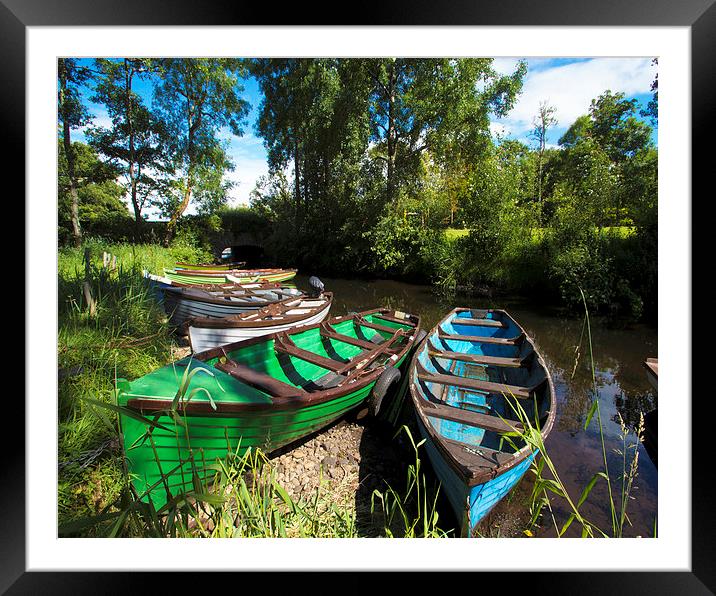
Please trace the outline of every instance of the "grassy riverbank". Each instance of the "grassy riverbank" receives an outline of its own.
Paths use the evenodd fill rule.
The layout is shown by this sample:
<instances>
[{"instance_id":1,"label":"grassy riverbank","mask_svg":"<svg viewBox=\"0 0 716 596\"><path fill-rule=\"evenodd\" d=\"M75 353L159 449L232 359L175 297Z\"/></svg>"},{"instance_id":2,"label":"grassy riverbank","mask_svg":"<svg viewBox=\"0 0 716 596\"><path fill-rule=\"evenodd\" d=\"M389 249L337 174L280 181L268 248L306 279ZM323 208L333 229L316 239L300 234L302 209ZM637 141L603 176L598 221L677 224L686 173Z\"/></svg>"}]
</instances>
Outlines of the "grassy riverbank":
<instances>
[{"instance_id":1,"label":"grassy riverbank","mask_svg":"<svg viewBox=\"0 0 716 596\"><path fill-rule=\"evenodd\" d=\"M204 261L211 256L186 245L167 249L152 245L105 244L95 241L80 249L61 249L58 262L59 314L58 345L58 448L59 458L58 511L62 536L319 536L323 537L392 536L443 536L452 529L452 521L436 516L434 483L422 484L426 463L422 450L403 432L399 468L392 475L370 468L369 457L359 465L350 462L341 478L334 477L319 464L313 468L312 490L293 492L284 465L287 458L268 458L257 452L245 458L229 458L222 464L215 486L204 488L211 498L201 506L188 499L160 515L137 502L129 492L115 412L105 407L114 404L114 378L119 377L134 379L185 355L188 349L171 333L164 314L142 278L142 270L160 271L177 260ZM515 501L514 506L498 508L480 529L483 536L505 536L509 524L511 535L528 535L537 516L531 520L529 513L549 511L545 487L567 494L565 487L550 484L556 477L549 463L533 470L535 482L526 482L505 501ZM86 276L83 248L90 248L91 260L89 283L96 303L94 313L90 313L82 290ZM305 461L325 457L320 442L303 449ZM359 504L356 490L371 476L375 482ZM102 252L117 256L117 268L103 267ZM380 440L380 449L392 448L394 439L385 434ZM625 471L635 470L624 457ZM624 525L623 515L617 528L620 535ZM367 449L364 439L356 449ZM352 473L355 482L344 483ZM625 502L617 511L623 514Z\"/></svg>"},{"instance_id":2,"label":"grassy riverbank","mask_svg":"<svg viewBox=\"0 0 716 596\"><path fill-rule=\"evenodd\" d=\"M132 498L123 464L122 450L114 404L114 378L134 379L185 355L187 350L171 332L163 312L142 277L142 270L159 271L178 260L203 261L211 256L184 246L167 249L152 245L105 244L91 241L81 249L61 249L58 262L59 313L58 338L58 507L60 534L70 536L287 536L354 537L360 535L353 498L330 490L328 477L308 499L291 496L277 479L277 467L262 454L254 452L244 458L228 457L222 465L215 487L205 489L213 498L201 505L187 499L159 515ZM378 508L374 515L383 528L379 535L443 535L432 521L422 529L415 529L412 517L396 519ZM399 486L396 492L387 492L382 501L391 513L398 505L410 511L412 497L409 491L403 496ZM91 259L89 283L96 306L92 314L82 293L85 279L84 248L90 248ZM102 266L102 253L106 251L117 257L116 269ZM236 524L237 516L245 521Z\"/></svg>"}]
</instances>

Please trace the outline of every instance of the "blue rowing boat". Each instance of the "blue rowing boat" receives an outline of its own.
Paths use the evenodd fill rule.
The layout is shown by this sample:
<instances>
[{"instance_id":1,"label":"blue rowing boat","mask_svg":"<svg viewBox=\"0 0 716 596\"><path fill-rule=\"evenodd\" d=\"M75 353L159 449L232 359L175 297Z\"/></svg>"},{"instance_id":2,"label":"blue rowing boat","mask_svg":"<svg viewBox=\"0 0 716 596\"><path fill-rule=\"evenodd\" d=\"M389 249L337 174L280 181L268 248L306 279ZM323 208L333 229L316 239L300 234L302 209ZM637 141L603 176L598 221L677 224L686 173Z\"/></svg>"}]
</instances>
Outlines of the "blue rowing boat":
<instances>
[{"instance_id":1,"label":"blue rowing boat","mask_svg":"<svg viewBox=\"0 0 716 596\"><path fill-rule=\"evenodd\" d=\"M539 428L544 440L555 422L556 400L553 382L543 359L522 327L504 310L483 310L456 308L433 328L418 347L409 372L410 391L418 423L428 456L459 522L462 536L472 536L476 526L489 512L521 479L537 454L518 434L524 430L513 408L518 402L534 428Z\"/></svg>"}]
</instances>

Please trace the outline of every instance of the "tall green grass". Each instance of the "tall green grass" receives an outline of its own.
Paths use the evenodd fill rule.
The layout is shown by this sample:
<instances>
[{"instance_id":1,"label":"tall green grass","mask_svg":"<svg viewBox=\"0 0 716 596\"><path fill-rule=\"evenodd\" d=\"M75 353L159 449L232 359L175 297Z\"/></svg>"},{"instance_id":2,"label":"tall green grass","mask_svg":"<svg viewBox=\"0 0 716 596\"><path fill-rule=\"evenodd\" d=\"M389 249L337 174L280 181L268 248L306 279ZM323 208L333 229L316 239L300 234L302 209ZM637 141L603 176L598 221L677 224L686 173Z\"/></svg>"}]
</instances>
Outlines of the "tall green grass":
<instances>
[{"instance_id":1,"label":"tall green grass","mask_svg":"<svg viewBox=\"0 0 716 596\"><path fill-rule=\"evenodd\" d=\"M630 434L620 415L621 429L621 447L617 452L621 457L621 469L618 473L616 488L612 480L613 471L609 469L606 442L598 397L589 312L586 299L582 291L584 311L584 323L581 336L575 351L574 372L576 370L581 353L581 346L586 337L592 381L592 405L588 411L584 425L585 432L594 419L597 426L602 457L602 469L596 472L586 484L578 498L570 494L545 446L543 437L537 420L531 420L517 399L506 400L524 429L517 435L533 450L541 455L532 462L531 471L535 478L529 504L531 514L530 527L525 532L530 535L547 509L556 537L565 536L570 527L576 523L582 537L623 537L626 524L630 523L627 511L638 470L638 445L643 439L643 414L635 435ZM595 487L601 480L606 486L606 505L610 518L610 528L601 528L583 513L583 507ZM555 516L550 495L555 496L565 505L568 512L566 519L559 524ZM512 442L510 437L506 437L507 442Z\"/></svg>"}]
</instances>

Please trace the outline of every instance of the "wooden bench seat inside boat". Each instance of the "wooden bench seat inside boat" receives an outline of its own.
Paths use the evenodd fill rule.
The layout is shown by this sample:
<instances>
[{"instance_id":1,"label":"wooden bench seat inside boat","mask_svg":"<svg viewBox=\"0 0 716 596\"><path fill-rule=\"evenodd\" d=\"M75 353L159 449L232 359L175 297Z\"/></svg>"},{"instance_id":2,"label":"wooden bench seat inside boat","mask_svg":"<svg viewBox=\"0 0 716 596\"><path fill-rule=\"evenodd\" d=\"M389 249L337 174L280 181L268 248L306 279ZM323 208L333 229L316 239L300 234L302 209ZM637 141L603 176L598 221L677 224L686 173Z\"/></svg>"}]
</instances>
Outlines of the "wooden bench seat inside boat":
<instances>
[{"instance_id":1,"label":"wooden bench seat inside boat","mask_svg":"<svg viewBox=\"0 0 716 596\"><path fill-rule=\"evenodd\" d=\"M468 477L475 477L489 470L493 470L511 462L513 458L512 454L494 450L486 447L472 445L443 437L441 445L454 459Z\"/></svg>"},{"instance_id":2,"label":"wooden bench seat inside boat","mask_svg":"<svg viewBox=\"0 0 716 596\"><path fill-rule=\"evenodd\" d=\"M274 343L274 349L278 352L282 352L320 366L338 374L344 374L358 368L364 368L382 354L388 352L396 339L405 336L405 332L400 329L393 329L394 332L390 338L386 339L381 336L382 340L378 345L367 342L371 348L344 362L340 362L314 353L296 346L286 333L277 334Z\"/></svg>"},{"instance_id":3,"label":"wooden bench seat inside boat","mask_svg":"<svg viewBox=\"0 0 716 596\"><path fill-rule=\"evenodd\" d=\"M353 320L355 326L361 326L379 331L387 332L393 334L396 330L396 328L388 326L377 324L379 323L370 322L361 316L356 316Z\"/></svg>"},{"instance_id":4,"label":"wooden bench seat inside boat","mask_svg":"<svg viewBox=\"0 0 716 596\"><path fill-rule=\"evenodd\" d=\"M454 325L460 325L477 326L501 328L506 328L507 324L501 321L495 319L479 318L456 317L450 321Z\"/></svg>"},{"instance_id":5,"label":"wooden bench seat inside boat","mask_svg":"<svg viewBox=\"0 0 716 596\"><path fill-rule=\"evenodd\" d=\"M422 410L424 414L430 417L443 419L481 428L490 431L502 434L523 430L523 425L516 421L511 424L498 417L471 411L460 408L447 404L439 404L431 402L426 402Z\"/></svg>"},{"instance_id":6,"label":"wooden bench seat inside boat","mask_svg":"<svg viewBox=\"0 0 716 596\"><path fill-rule=\"evenodd\" d=\"M450 360L456 360L471 363L492 366L512 367L517 368L527 366L535 352L531 352L523 358L517 357L514 358L490 356L478 354L467 354L449 351L443 351L437 348L429 340L428 349L428 355L431 357L442 358Z\"/></svg>"},{"instance_id":7,"label":"wooden bench seat inside boat","mask_svg":"<svg viewBox=\"0 0 716 596\"><path fill-rule=\"evenodd\" d=\"M320 332L321 336L358 347L369 350L374 348L375 344L371 342L352 337L335 331L328 323L325 322L320 325Z\"/></svg>"},{"instance_id":8,"label":"wooden bench seat inside boat","mask_svg":"<svg viewBox=\"0 0 716 596\"><path fill-rule=\"evenodd\" d=\"M227 359L226 362L218 362L215 367L240 381L267 393L274 397L281 397L285 398L300 397L306 394L305 390L299 387L295 387L237 362L233 360Z\"/></svg>"},{"instance_id":9,"label":"wooden bench seat inside boat","mask_svg":"<svg viewBox=\"0 0 716 596\"><path fill-rule=\"evenodd\" d=\"M340 371L344 366L346 361L340 362L303 349L297 346L289 336L285 334L279 334L275 337L274 346L275 351L287 354L311 363L334 372Z\"/></svg>"},{"instance_id":10,"label":"wooden bench seat inside boat","mask_svg":"<svg viewBox=\"0 0 716 596\"><path fill-rule=\"evenodd\" d=\"M416 364L417 375L419 379L426 382L459 387L465 389L496 394L511 394L518 398L525 399L546 380L546 378L531 387L511 385L445 374L429 373L418 360Z\"/></svg>"},{"instance_id":11,"label":"wooden bench seat inside boat","mask_svg":"<svg viewBox=\"0 0 716 596\"><path fill-rule=\"evenodd\" d=\"M439 339L477 343L487 343L501 345L518 345L525 339L525 334L523 333L513 338L505 338L486 336L474 336L454 334L449 334L440 329L438 332Z\"/></svg>"}]
</instances>

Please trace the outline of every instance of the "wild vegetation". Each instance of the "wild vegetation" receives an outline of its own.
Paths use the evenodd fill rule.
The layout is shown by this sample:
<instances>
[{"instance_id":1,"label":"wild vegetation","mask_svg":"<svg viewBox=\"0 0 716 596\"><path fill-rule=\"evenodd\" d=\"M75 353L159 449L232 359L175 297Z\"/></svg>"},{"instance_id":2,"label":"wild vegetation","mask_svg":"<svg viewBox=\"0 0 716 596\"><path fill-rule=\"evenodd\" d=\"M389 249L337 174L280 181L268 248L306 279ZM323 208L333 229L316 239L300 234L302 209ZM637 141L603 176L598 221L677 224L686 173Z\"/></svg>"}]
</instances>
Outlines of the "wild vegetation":
<instances>
[{"instance_id":1,"label":"wild vegetation","mask_svg":"<svg viewBox=\"0 0 716 596\"><path fill-rule=\"evenodd\" d=\"M62 59L58 94L60 125L59 235L61 244L79 243L83 233L112 240L155 242L168 246L176 233L207 249L222 228L248 225L259 234L271 262L327 275L385 276L435 284L440 291L514 292L580 309L579 287L583 287L590 309L630 319L656 318L657 149L651 137L657 114L657 87L645 111L622 94L605 90L552 147L546 143L559 115L544 101L534 117L533 144L490 134L490 119L508 114L521 89L526 70L523 62L508 77L495 71L490 59L324 59L190 60L97 60L95 64ZM227 136L245 133L248 107L241 81L253 76L263 94L254 131L268 151L269 174L258 181L249 208L228 209L225 204L231 181L225 176L234 166L227 153ZM83 101L82 88L107 109L112 125L95 126ZM166 224L149 224L144 217L150 205L168 218ZM85 126L89 146L71 141L72 131ZM134 89L139 82L154 89L151 104ZM119 199L126 194L134 214L130 215ZM185 215L191 204L196 215Z\"/></svg>"},{"instance_id":2,"label":"wild vegetation","mask_svg":"<svg viewBox=\"0 0 716 596\"><path fill-rule=\"evenodd\" d=\"M276 60L153 59L59 60L58 83L59 149L58 207L59 513L61 534L75 536L356 536L355 518L318 493L313 503L295 502L276 481L269 461L260 451L217 464L215 485L196 487L196 494L156 512L131 493L120 453L113 383L116 377L135 378L176 359L178 345L141 274L144 268L156 272L179 261L202 262L216 258L216 240L228 232L250 232L262 240L271 264L338 276L376 276L430 283L440 292L519 293L574 309L636 319L655 319L657 303L657 150L651 138L657 112L657 87L645 112L624 95L604 90L553 147L546 140L558 114L545 102L535 116L532 145L491 134L490 119L508 113L519 95L527 66L521 62L509 76L498 74L489 59L320 59ZM524 437L543 453L534 468L533 523L538 523L551 494L567 500L574 515L554 528L563 536L572 524L586 535L623 535L637 449L624 438L620 493L609 484L611 528L599 528L580 514L580 507L597 481L613 482L608 468L595 477L578 500L568 494L533 428ZM402 487L386 486L374 496L374 514L381 517L385 535L441 536L447 533L435 513L436 491L424 481L419 444L413 443L415 460ZM254 76L263 95L255 131L268 149L269 174L258 182L248 208L226 206L232 168L226 136L246 133L248 107L240 81ZM88 96L105 107L110 123L95 125L83 99ZM118 268L103 266L99 255L105 250L117 256ZM148 208L157 209L168 221L148 222ZM152 88L152 102L136 91L139 84ZM89 282L94 303L87 304L83 283ZM73 139L84 126L86 144Z\"/></svg>"}]
</instances>

